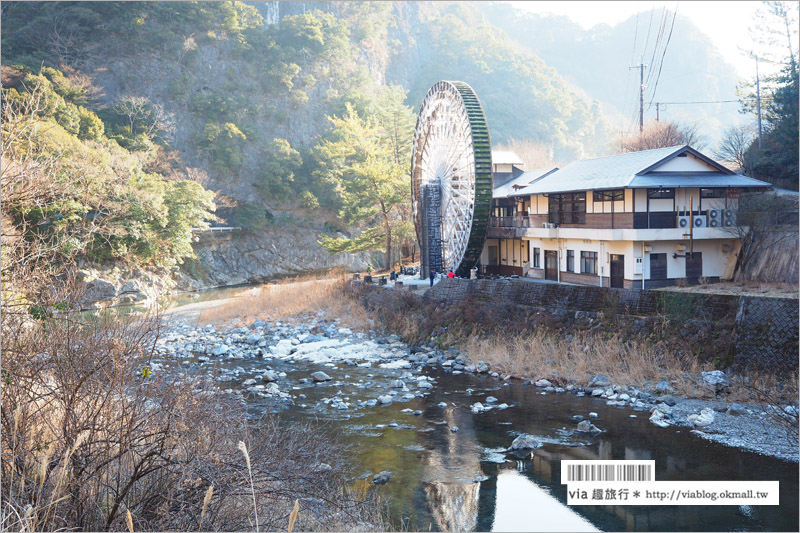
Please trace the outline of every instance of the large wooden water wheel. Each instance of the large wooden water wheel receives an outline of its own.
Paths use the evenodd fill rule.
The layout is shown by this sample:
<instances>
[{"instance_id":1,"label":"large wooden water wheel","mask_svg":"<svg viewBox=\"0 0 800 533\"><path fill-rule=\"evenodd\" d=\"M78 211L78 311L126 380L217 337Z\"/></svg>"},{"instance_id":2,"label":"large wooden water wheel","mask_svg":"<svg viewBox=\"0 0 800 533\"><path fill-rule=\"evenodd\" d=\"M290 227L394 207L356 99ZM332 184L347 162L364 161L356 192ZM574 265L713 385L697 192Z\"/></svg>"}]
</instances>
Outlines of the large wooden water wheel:
<instances>
[{"instance_id":1,"label":"large wooden water wheel","mask_svg":"<svg viewBox=\"0 0 800 533\"><path fill-rule=\"evenodd\" d=\"M422 278L427 277L430 271L445 272L451 270L459 276L467 277L471 268L477 264L484 245L490 214L492 194L492 170L490 137L482 106L474 91L468 84L458 81L440 81L431 87L421 105L416 128L412 156L412 201L417 237L422 253Z\"/></svg>"}]
</instances>

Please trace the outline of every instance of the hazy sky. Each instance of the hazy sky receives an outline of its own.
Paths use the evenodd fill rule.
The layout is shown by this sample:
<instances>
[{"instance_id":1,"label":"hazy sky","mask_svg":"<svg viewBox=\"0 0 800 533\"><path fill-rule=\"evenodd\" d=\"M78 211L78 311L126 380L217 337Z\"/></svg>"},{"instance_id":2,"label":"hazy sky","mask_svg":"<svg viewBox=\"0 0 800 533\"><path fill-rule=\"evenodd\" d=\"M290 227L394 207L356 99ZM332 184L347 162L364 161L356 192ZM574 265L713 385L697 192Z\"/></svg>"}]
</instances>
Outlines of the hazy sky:
<instances>
[{"instance_id":1,"label":"hazy sky","mask_svg":"<svg viewBox=\"0 0 800 533\"><path fill-rule=\"evenodd\" d=\"M654 20L658 20L662 9L666 6L671 11L677 9L678 14L686 16L715 43L723 57L736 68L739 76L755 78L755 62L741 53L737 47L747 48L751 46L750 34L747 27L752 24L754 11L762 2L754 1L661 1L600 1L510 1L515 7L536 13L548 13L567 16L586 29L601 23L612 25L619 23L638 12L650 12L654 7L656 10ZM759 69L761 74L766 73L769 67L761 65Z\"/></svg>"}]
</instances>

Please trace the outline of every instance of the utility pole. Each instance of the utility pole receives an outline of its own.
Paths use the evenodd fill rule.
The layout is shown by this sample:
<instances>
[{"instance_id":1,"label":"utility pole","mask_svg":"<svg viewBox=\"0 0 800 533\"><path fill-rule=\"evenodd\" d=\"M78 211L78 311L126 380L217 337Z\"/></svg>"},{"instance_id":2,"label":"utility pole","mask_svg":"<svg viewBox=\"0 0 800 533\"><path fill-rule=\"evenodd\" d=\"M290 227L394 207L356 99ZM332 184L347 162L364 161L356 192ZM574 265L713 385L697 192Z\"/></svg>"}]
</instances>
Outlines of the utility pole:
<instances>
[{"instance_id":1,"label":"utility pole","mask_svg":"<svg viewBox=\"0 0 800 533\"><path fill-rule=\"evenodd\" d=\"M644 84L644 69L648 66L642 63L642 59L640 57L640 64L637 66L632 66L628 69L640 69L640 100L639 123L639 130L641 135L643 129L643 115L644 111L643 106L645 85Z\"/></svg>"},{"instance_id":2,"label":"utility pole","mask_svg":"<svg viewBox=\"0 0 800 533\"><path fill-rule=\"evenodd\" d=\"M758 127L758 145L760 151L762 148L762 118L761 111L760 88L760 84L758 72L758 58L759 57L755 56L756 66L756 75L757 97L757 105Z\"/></svg>"},{"instance_id":3,"label":"utility pole","mask_svg":"<svg viewBox=\"0 0 800 533\"><path fill-rule=\"evenodd\" d=\"M658 122L660 118L659 108L660 104L661 103L656 102L656 122Z\"/></svg>"}]
</instances>

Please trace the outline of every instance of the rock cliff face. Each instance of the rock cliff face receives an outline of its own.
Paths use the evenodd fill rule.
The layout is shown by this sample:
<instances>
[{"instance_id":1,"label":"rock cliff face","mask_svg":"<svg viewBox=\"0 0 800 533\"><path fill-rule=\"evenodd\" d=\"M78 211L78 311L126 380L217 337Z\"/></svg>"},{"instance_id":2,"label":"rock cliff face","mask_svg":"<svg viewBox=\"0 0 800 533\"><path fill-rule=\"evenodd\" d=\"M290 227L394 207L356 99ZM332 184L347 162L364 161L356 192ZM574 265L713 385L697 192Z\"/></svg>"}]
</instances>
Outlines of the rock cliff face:
<instances>
[{"instance_id":1,"label":"rock cliff face","mask_svg":"<svg viewBox=\"0 0 800 533\"><path fill-rule=\"evenodd\" d=\"M318 232L310 228L285 226L278 228L272 228L256 234L246 233L233 233L223 234L207 233L199 235L194 247L199 260L187 264L180 272L177 288L181 290L192 290L238 284L262 282L276 277L300 274L338 267L353 271L366 269L370 257L367 253L331 255L318 244Z\"/></svg>"}]
</instances>

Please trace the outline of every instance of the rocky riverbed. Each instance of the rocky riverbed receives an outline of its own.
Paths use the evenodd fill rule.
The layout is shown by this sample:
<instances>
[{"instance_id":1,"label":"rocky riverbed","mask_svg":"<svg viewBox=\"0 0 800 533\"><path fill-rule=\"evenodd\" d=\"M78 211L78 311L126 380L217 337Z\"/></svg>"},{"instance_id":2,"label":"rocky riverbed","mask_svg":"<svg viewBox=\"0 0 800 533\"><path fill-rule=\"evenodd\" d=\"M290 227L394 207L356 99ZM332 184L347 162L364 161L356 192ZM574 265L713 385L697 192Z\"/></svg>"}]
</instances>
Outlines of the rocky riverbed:
<instances>
[{"instance_id":1,"label":"rocky riverbed","mask_svg":"<svg viewBox=\"0 0 800 533\"><path fill-rule=\"evenodd\" d=\"M428 397L437 386L436 374L475 374L495 382L498 387L534 387L539 395L570 395L604 401L606 405L630 411L630 417L648 417L651 423L661 428L686 427L697 437L794 462L798 460L797 436L787 433L787 422L797 421L797 405L738 404L725 402L723 393L728 384L724 373L717 371L697 375L698 382L721 395L719 400L711 401L681 398L674 395L668 382L660 382L648 388L624 387L611 383L606 376L596 376L589 384L571 383L559 388L546 379L521 380L498 374L485 363L455 349L439 350L432 344L409 346L394 335L383 336L375 332L363 333L344 327L339 319L319 312L292 320L268 322L256 321L247 326L195 325L178 319L170 321L167 334L159 340L154 371L164 366L199 370L216 379L221 391L243 397L256 413L268 409L298 410L344 418L357 417L364 410ZM490 394L475 394L474 401L444 407L468 410L473 414L487 413L522 407L501 401ZM591 413L571 413L575 426L558 438L567 443L575 435L606 431L600 423L590 424ZM420 416L421 410L408 408L406 414Z\"/></svg>"}]
</instances>

